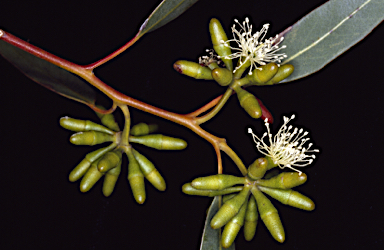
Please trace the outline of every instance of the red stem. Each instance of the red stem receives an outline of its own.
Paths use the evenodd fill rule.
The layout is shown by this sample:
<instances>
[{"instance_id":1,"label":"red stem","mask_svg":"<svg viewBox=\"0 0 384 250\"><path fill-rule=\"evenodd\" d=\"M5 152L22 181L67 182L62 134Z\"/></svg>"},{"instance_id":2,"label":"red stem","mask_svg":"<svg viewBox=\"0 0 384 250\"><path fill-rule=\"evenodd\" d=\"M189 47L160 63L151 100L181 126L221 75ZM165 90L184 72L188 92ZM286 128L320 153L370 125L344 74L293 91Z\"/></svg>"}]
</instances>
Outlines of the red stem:
<instances>
[{"instance_id":1,"label":"red stem","mask_svg":"<svg viewBox=\"0 0 384 250\"><path fill-rule=\"evenodd\" d=\"M94 75L92 69L113 58L123 51L133 43L132 41L140 37L136 37L120 49L103 59L93 64L86 66L81 66L56 56L28 43L4 31L0 30L0 39L1 39L27 52L79 76L101 91L114 101L113 110L116 106L123 105L127 105L152 114L174 122L189 128L197 134L211 143L215 149L218 159L218 171L222 173L222 166L220 153L220 149L226 144L225 139L214 136L203 129L197 124L194 117L190 115L184 115L178 114L161 109L132 98L121 93L107 85ZM210 102L211 104L206 105L201 109L190 114L196 114L214 105L216 99ZM108 111L101 111L104 112L110 112Z\"/></svg>"},{"instance_id":2,"label":"red stem","mask_svg":"<svg viewBox=\"0 0 384 250\"><path fill-rule=\"evenodd\" d=\"M127 43L117 50L104 58L91 64L84 66L83 67L83 68L88 70L92 70L101 65L116 57L117 56L122 53L131 46L141 37L140 32L139 30L139 33L135 34L137 35Z\"/></svg>"}]
</instances>

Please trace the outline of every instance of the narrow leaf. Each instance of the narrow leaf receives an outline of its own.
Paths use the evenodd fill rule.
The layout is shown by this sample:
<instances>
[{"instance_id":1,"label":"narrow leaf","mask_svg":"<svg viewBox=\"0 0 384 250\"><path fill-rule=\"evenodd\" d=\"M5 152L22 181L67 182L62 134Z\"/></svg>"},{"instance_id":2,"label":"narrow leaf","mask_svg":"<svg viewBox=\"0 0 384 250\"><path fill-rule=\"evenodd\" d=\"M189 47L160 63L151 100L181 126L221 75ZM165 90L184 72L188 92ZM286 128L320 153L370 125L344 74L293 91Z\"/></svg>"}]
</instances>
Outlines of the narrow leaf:
<instances>
[{"instance_id":1,"label":"narrow leaf","mask_svg":"<svg viewBox=\"0 0 384 250\"><path fill-rule=\"evenodd\" d=\"M206 219L203 234L201 243L200 250L221 250L225 249L221 246L221 237L220 230L222 229L212 229L210 225L211 220L218 210L219 208L219 196L215 196L208 210L207 218ZM225 248L228 250L235 250L235 244L233 243L229 248Z\"/></svg>"},{"instance_id":2,"label":"narrow leaf","mask_svg":"<svg viewBox=\"0 0 384 250\"><path fill-rule=\"evenodd\" d=\"M199 0L163 0L151 14L146 20L141 27L138 35L142 35L150 31L152 31L166 24L174 19L180 15L195 3Z\"/></svg>"},{"instance_id":3,"label":"narrow leaf","mask_svg":"<svg viewBox=\"0 0 384 250\"><path fill-rule=\"evenodd\" d=\"M36 82L49 89L68 98L94 106L96 93L85 81L71 73L49 62L35 56L0 39L0 54L27 76Z\"/></svg>"},{"instance_id":4,"label":"narrow leaf","mask_svg":"<svg viewBox=\"0 0 384 250\"><path fill-rule=\"evenodd\" d=\"M285 39L282 44L288 46L283 51L289 56L282 62L292 64L295 68L293 74L281 82L287 82L302 78L319 70L368 35L384 18L384 0L331 0L314 10L295 23L285 35Z\"/></svg>"}]
</instances>

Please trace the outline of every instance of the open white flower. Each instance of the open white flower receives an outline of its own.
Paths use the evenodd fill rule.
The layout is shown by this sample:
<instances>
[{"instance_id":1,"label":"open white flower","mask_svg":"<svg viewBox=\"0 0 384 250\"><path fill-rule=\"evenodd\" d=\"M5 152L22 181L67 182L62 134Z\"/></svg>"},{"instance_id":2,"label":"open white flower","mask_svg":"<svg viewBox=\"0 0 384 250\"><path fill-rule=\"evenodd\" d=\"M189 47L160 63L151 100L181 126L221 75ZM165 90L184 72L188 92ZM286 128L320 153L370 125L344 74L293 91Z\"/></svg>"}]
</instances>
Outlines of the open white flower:
<instances>
[{"instance_id":1,"label":"open white flower","mask_svg":"<svg viewBox=\"0 0 384 250\"><path fill-rule=\"evenodd\" d=\"M290 119L284 116L284 123L272 140L272 135L269 126L268 119L265 119L265 124L268 132L264 133L261 139L253 133L251 128L248 129L248 133L251 133L254 141L258 150L263 154L271 158L275 164L282 168L288 167L300 173L302 172L292 167L294 166L299 167L303 167L308 165L312 163L315 155L306 153L319 152L319 149L310 149L313 144L309 143L307 148L303 145L311 139L303 137L308 136L308 132L303 132L303 129L293 128L291 124L288 128L287 123L296 117L293 114ZM270 147L264 142L264 138L268 136Z\"/></svg>"},{"instance_id":2,"label":"open white flower","mask_svg":"<svg viewBox=\"0 0 384 250\"><path fill-rule=\"evenodd\" d=\"M225 44L225 46L229 47L233 50L238 51L223 58L228 59L240 58L239 60L238 66L234 69L233 73L243 65L249 61L251 64L249 74L252 75L252 67L261 70L263 69L256 66L259 65L264 65L268 62L281 62L281 60L287 57L284 53L276 54L276 52L286 47L285 45L280 47L279 48L279 44L283 41L284 37L279 37L277 34L273 39L272 37L262 42L269 28L269 24L264 24L261 30L252 35L252 25L249 25L249 20L250 19L246 18L242 25L235 19L234 21L239 24L241 29L239 31L235 29L235 25L233 25L232 30L233 36L234 38L227 41L220 41ZM234 41L237 43L238 47L231 47L228 43Z\"/></svg>"}]
</instances>

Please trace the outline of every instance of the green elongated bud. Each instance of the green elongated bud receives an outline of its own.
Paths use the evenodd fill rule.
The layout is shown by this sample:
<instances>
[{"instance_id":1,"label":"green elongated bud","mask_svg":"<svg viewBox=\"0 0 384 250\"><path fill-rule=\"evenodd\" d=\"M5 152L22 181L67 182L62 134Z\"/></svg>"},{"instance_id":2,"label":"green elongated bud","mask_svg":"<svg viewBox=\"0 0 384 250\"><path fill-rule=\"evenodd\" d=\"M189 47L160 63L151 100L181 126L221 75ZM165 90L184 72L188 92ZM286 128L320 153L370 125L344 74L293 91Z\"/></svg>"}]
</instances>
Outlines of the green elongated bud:
<instances>
[{"instance_id":1,"label":"green elongated bud","mask_svg":"<svg viewBox=\"0 0 384 250\"><path fill-rule=\"evenodd\" d=\"M79 145L88 145L92 146L98 144L100 144L106 142L110 142L115 140L115 135L108 134L94 131L88 131L86 132L79 132L74 134L70 137L70 141L72 144Z\"/></svg>"},{"instance_id":2,"label":"green elongated bud","mask_svg":"<svg viewBox=\"0 0 384 250\"><path fill-rule=\"evenodd\" d=\"M244 224L244 220L246 212L247 206L247 201L245 201L238 213L225 225L222 235L222 245L225 249L226 248L230 247L233 243L237 235L241 228Z\"/></svg>"},{"instance_id":3,"label":"green elongated bud","mask_svg":"<svg viewBox=\"0 0 384 250\"><path fill-rule=\"evenodd\" d=\"M69 177L69 181L73 182L78 180L79 179L85 174L93 162L102 156L109 151L116 147L116 144L111 144L110 146L102 148L92 152L88 153L82 161L70 172Z\"/></svg>"},{"instance_id":4,"label":"green elongated bud","mask_svg":"<svg viewBox=\"0 0 384 250\"><path fill-rule=\"evenodd\" d=\"M231 175L219 174L218 175L214 175L205 177L201 177L194 179L191 183L192 187L196 188L197 189L220 190L230 187L237 184L245 184L245 178L243 177L236 177Z\"/></svg>"},{"instance_id":5,"label":"green elongated bud","mask_svg":"<svg viewBox=\"0 0 384 250\"><path fill-rule=\"evenodd\" d=\"M218 211L212 219L210 224L213 229L217 229L223 226L236 215L239 211L241 207L247 199L249 194L250 187L248 186L244 186L243 190L237 195L233 198L224 203L223 205Z\"/></svg>"},{"instance_id":6,"label":"green elongated bud","mask_svg":"<svg viewBox=\"0 0 384 250\"><path fill-rule=\"evenodd\" d=\"M262 193L257 187L253 187L251 190L256 200L257 205L260 216L261 219L266 226L269 231L274 239L280 243L284 242L285 238L285 233L280 218L276 209L267 197L264 195Z\"/></svg>"},{"instance_id":7,"label":"green elongated bud","mask_svg":"<svg viewBox=\"0 0 384 250\"><path fill-rule=\"evenodd\" d=\"M268 161L264 158L258 158L249 166L248 171L248 177L249 177L254 180L258 180L258 179L262 178L267 170L268 165Z\"/></svg>"},{"instance_id":8,"label":"green elongated bud","mask_svg":"<svg viewBox=\"0 0 384 250\"><path fill-rule=\"evenodd\" d=\"M102 157L98 165L98 168L99 172L104 173L114 168L121 162L122 154L120 150L115 150L117 151L108 152Z\"/></svg>"},{"instance_id":9,"label":"green elongated bud","mask_svg":"<svg viewBox=\"0 0 384 250\"><path fill-rule=\"evenodd\" d=\"M85 174L80 183L80 190L81 192L85 192L89 191L104 174L99 172L97 168L97 165L99 161L99 159L94 162L93 162L88 170Z\"/></svg>"},{"instance_id":10,"label":"green elongated bud","mask_svg":"<svg viewBox=\"0 0 384 250\"><path fill-rule=\"evenodd\" d=\"M257 181L256 183L261 186L273 188L285 189L289 189L303 184L306 182L307 178L306 174L302 173L294 172L285 172L266 180L262 179L258 180Z\"/></svg>"},{"instance_id":11,"label":"green elongated bud","mask_svg":"<svg viewBox=\"0 0 384 250\"><path fill-rule=\"evenodd\" d=\"M134 136L137 136L146 135L153 132L157 130L158 126L154 124L151 124L149 125L145 123L141 123L134 125L130 130L130 134Z\"/></svg>"},{"instance_id":12,"label":"green elongated bud","mask_svg":"<svg viewBox=\"0 0 384 250\"><path fill-rule=\"evenodd\" d=\"M121 160L116 167L112 169L105 173L105 176L102 189L103 194L107 197L111 195L114 189L116 183L118 179L119 175L121 171Z\"/></svg>"},{"instance_id":13,"label":"green elongated bud","mask_svg":"<svg viewBox=\"0 0 384 250\"><path fill-rule=\"evenodd\" d=\"M143 173L141 172L139 164L136 159L132 153L132 151L128 151L127 154L129 162L128 169L128 180L130 184L133 195L137 203L142 204L143 204L146 198L144 179Z\"/></svg>"},{"instance_id":14,"label":"green elongated bud","mask_svg":"<svg viewBox=\"0 0 384 250\"><path fill-rule=\"evenodd\" d=\"M156 188L160 191L164 191L166 188L166 184L163 178L156 168L155 168L154 164L150 161L144 156L132 148L132 152L135 158L139 164L141 170L147 180Z\"/></svg>"},{"instance_id":15,"label":"green elongated bud","mask_svg":"<svg viewBox=\"0 0 384 250\"><path fill-rule=\"evenodd\" d=\"M232 83L233 76L232 72L227 69L223 68L216 68L214 69L213 69L211 74L212 74L213 79L222 86L227 86L231 83Z\"/></svg>"},{"instance_id":16,"label":"green elongated bud","mask_svg":"<svg viewBox=\"0 0 384 250\"><path fill-rule=\"evenodd\" d=\"M88 120L81 120L75 119L68 117L62 117L60 120L60 125L64 128L73 131L78 132L91 131L95 131L102 132L108 134L113 135L115 132L101 125Z\"/></svg>"},{"instance_id":17,"label":"green elongated bud","mask_svg":"<svg viewBox=\"0 0 384 250\"><path fill-rule=\"evenodd\" d=\"M103 114L96 112L96 114L99 118L100 119L102 124L116 132L120 131L120 130L119 126L115 120L114 116L111 112L111 114ZM97 105L98 108L105 110L105 108L101 106Z\"/></svg>"},{"instance_id":18,"label":"green elongated bud","mask_svg":"<svg viewBox=\"0 0 384 250\"><path fill-rule=\"evenodd\" d=\"M184 140L177 138L166 136L159 134L152 134L154 135L134 136L130 136L129 138L129 142L137 143L150 147L160 150L181 150L185 148L186 148L187 144Z\"/></svg>"},{"instance_id":19,"label":"green elongated bud","mask_svg":"<svg viewBox=\"0 0 384 250\"><path fill-rule=\"evenodd\" d=\"M250 93L247 91L241 88L240 88L235 92L237 92L237 96L239 100L240 104L243 108L251 117L256 119L261 117L262 113L260 106L255 96Z\"/></svg>"},{"instance_id":20,"label":"green elongated bud","mask_svg":"<svg viewBox=\"0 0 384 250\"><path fill-rule=\"evenodd\" d=\"M241 186L232 187L224 189L219 191L215 190L202 190L196 189L192 187L191 183L187 183L182 186L182 192L189 195L195 195L212 197L220 195L223 195L232 193L239 192L243 190L243 187Z\"/></svg>"},{"instance_id":21,"label":"green elongated bud","mask_svg":"<svg viewBox=\"0 0 384 250\"><path fill-rule=\"evenodd\" d=\"M255 234L257 225L258 218L257 205L254 196L251 196L248 203L247 210L245 215L244 228L244 236L247 241L251 241L253 238Z\"/></svg>"},{"instance_id":22,"label":"green elongated bud","mask_svg":"<svg viewBox=\"0 0 384 250\"><path fill-rule=\"evenodd\" d=\"M266 187L258 186L259 189L273 198L279 201L284 204L288 205L305 210L310 211L314 210L315 206L314 202L309 198L303 195L298 192L291 189L287 189L287 190L271 188Z\"/></svg>"},{"instance_id":23,"label":"green elongated bud","mask_svg":"<svg viewBox=\"0 0 384 250\"><path fill-rule=\"evenodd\" d=\"M286 64L280 66L277 73L276 73L272 79L265 83L265 85L271 85L277 83L278 83L292 74L294 70L294 66L290 64Z\"/></svg>"},{"instance_id":24,"label":"green elongated bud","mask_svg":"<svg viewBox=\"0 0 384 250\"><path fill-rule=\"evenodd\" d=\"M196 79L213 80L213 78L211 74L211 70L209 68L202 66L201 65L197 63L184 60L180 60L176 62L175 62L173 66L175 70L182 74L192 77Z\"/></svg>"},{"instance_id":25,"label":"green elongated bud","mask_svg":"<svg viewBox=\"0 0 384 250\"><path fill-rule=\"evenodd\" d=\"M270 63L268 64L259 66L259 68L262 68L262 70L257 69L253 70L252 75L247 75L247 77L253 84L258 85L263 85L274 77L278 71L279 68L277 64L275 63Z\"/></svg>"},{"instance_id":26,"label":"green elongated bud","mask_svg":"<svg viewBox=\"0 0 384 250\"><path fill-rule=\"evenodd\" d=\"M230 59L226 59L225 57L230 55L231 53L232 55L231 50L228 43L224 43L229 40L228 39L224 30L221 24L217 19L213 18L210 21L209 26L209 30L211 37L213 47L216 52L220 57L220 58L224 63L229 71L233 71L233 67L232 60Z\"/></svg>"}]
</instances>

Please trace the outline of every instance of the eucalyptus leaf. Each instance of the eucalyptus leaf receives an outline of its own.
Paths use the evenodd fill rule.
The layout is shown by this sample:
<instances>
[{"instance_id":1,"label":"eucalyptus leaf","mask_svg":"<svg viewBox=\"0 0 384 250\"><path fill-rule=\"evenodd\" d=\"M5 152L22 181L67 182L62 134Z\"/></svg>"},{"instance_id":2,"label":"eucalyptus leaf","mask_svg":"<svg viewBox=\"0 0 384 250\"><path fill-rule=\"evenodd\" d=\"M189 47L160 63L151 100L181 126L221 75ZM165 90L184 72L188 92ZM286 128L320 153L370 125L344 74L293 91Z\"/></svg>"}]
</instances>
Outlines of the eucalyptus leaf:
<instances>
[{"instance_id":1,"label":"eucalyptus leaf","mask_svg":"<svg viewBox=\"0 0 384 250\"><path fill-rule=\"evenodd\" d=\"M281 64L290 63L296 68L293 74L281 82L287 82L302 78L319 70L334 59L360 41L372 31L384 18L384 0L330 0L314 10L295 23L285 35L285 40L280 44L288 46L282 50L288 56Z\"/></svg>"},{"instance_id":2,"label":"eucalyptus leaf","mask_svg":"<svg viewBox=\"0 0 384 250\"><path fill-rule=\"evenodd\" d=\"M68 98L94 106L96 97L96 92L91 88L87 82L67 71L49 62L35 56L0 39L0 54L16 67L23 73L34 81L51 90Z\"/></svg>"},{"instance_id":3,"label":"eucalyptus leaf","mask_svg":"<svg viewBox=\"0 0 384 250\"><path fill-rule=\"evenodd\" d=\"M220 241L221 241L220 235L221 237L220 230L222 229L212 229L210 225L211 220L218 210L219 208L219 196L215 196L208 210L207 218L206 219L203 234L201 243L200 250L223 250L223 246L222 248ZM228 250L235 250L235 244L233 243L229 248L225 248Z\"/></svg>"},{"instance_id":4,"label":"eucalyptus leaf","mask_svg":"<svg viewBox=\"0 0 384 250\"><path fill-rule=\"evenodd\" d=\"M163 0L151 14L146 20L141 27L138 35L142 35L150 31L152 31L166 24L174 19L180 15L195 3L199 0Z\"/></svg>"}]
</instances>

